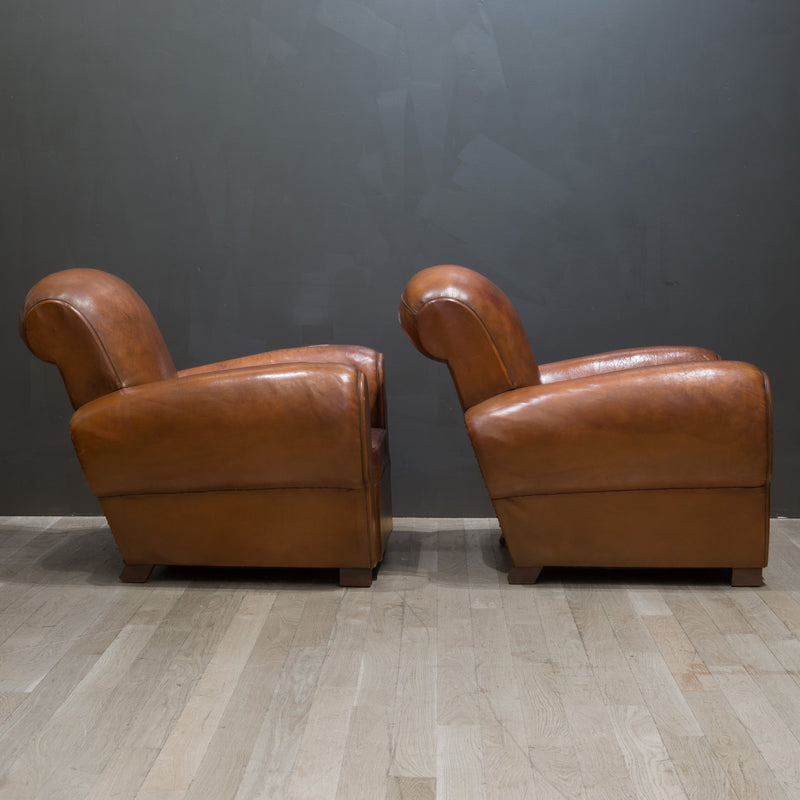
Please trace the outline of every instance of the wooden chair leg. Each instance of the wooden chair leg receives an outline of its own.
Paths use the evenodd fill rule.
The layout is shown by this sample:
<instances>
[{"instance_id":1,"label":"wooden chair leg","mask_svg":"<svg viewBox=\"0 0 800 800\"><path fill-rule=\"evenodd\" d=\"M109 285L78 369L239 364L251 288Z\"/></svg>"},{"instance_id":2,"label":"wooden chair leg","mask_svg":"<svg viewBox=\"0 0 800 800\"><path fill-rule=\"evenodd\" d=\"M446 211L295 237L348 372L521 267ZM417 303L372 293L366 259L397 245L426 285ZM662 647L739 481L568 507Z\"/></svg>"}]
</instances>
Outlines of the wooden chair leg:
<instances>
[{"instance_id":1,"label":"wooden chair leg","mask_svg":"<svg viewBox=\"0 0 800 800\"><path fill-rule=\"evenodd\" d=\"M345 587L370 587L372 583L373 571L371 568L339 568L339 585Z\"/></svg>"},{"instance_id":2,"label":"wooden chair leg","mask_svg":"<svg viewBox=\"0 0 800 800\"><path fill-rule=\"evenodd\" d=\"M731 585L735 587L758 587L762 585L762 568L732 568L731 581Z\"/></svg>"},{"instance_id":3,"label":"wooden chair leg","mask_svg":"<svg viewBox=\"0 0 800 800\"><path fill-rule=\"evenodd\" d=\"M523 585L535 584L540 574L543 567L525 566L515 566L510 569L508 575L508 584Z\"/></svg>"},{"instance_id":4,"label":"wooden chair leg","mask_svg":"<svg viewBox=\"0 0 800 800\"><path fill-rule=\"evenodd\" d=\"M125 564L119 578L123 582L143 583L147 581L155 565L153 564Z\"/></svg>"}]
</instances>

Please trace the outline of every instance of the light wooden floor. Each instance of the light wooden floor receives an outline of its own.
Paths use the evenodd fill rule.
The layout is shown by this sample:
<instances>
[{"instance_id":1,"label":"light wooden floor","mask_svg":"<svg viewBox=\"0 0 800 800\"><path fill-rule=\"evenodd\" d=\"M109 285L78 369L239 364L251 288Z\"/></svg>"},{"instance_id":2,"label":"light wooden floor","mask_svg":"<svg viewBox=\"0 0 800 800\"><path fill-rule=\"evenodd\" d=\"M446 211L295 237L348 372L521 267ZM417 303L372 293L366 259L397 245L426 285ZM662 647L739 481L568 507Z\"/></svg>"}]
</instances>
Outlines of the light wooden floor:
<instances>
[{"instance_id":1,"label":"light wooden floor","mask_svg":"<svg viewBox=\"0 0 800 800\"><path fill-rule=\"evenodd\" d=\"M399 520L384 563L372 589L340 589L334 573L157 569L148 585L118 584L121 561L101 518L0 518L0 798L175 800L181 798L391 799L554 798L741 800L800 798L800 520L773 520L771 559L762 589L730 589L724 573L545 571L536 587L509 586L493 520Z\"/></svg>"}]
</instances>

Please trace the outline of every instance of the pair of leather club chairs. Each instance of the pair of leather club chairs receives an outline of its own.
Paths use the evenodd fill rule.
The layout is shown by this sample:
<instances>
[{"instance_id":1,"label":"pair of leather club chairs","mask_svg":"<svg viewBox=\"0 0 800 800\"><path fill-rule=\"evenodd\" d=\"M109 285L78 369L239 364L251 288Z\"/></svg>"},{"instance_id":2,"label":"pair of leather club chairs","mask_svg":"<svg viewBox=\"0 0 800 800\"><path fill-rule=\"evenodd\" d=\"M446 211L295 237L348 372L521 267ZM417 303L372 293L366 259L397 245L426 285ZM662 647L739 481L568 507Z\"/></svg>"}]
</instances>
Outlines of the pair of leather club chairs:
<instances>
[{"instance_id":1,"label":"pair of leather club chairs","mask_svg":"<svg viewBox=\"0 0 800 800\"><path fill-rule=\"evenodd\" d=\"M145 581L156 564L337 568L341 586L369 586L393 528L383 355L364 347L326 345L280 350L177 371L151 313L137 293L121 279L97 270L75 269L49 275L30 289L20 317L21 335L35 356L58 365L75 411L70 424L72 440L89 486L100 501L124 561L122 581ZM733 585L759 585L768 554L772 432L770 395L766 376L753 365L723 361L712 351L693 347L658 347L624 350L538 366L519 319L508 298L484 276L460 267L439 265L414 275L401 297L400 322L413 343L426 356L448 364L462 405L466 425L510 554L510 583L535 583L542 566L731 568Z\"/></svg>"}]
</instances>

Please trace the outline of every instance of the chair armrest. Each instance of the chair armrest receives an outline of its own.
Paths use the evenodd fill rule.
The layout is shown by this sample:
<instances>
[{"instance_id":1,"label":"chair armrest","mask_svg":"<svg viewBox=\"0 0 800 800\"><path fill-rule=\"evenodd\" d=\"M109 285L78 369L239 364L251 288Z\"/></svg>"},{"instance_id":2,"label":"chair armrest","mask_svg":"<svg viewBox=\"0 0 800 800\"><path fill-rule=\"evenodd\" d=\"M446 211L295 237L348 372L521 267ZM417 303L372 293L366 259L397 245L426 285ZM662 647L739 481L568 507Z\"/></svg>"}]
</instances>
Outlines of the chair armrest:
<instances>
[{"instance_id":1,"label":"chair armrest","mask_svg":"<svg viewBox=\"0 0 800 800\"><path fill-rule=\"evenodd\" d=\"M197 374L120 390L84 405L73 416L70 427L75 448L90 487L100 498L122 494L291 487L358 489L368 484L370 437L365 377L356 369L347 365L305 363L236 369Z\"/></svg>"},{"instance_id":2,"label":"chair armrest","mask_svg":"<svg viewBox=\"0 0 800 800\"><path fill-rule=\"evenodd\" d=\"M509 391L470 409L464 416L491 498L570 492L716 487L757 487L769 482L771 459L771 406L767 378L758 368L743 363L719 361L646 367Z\"/></svg>"},{"instance_id":3,"label":"chair armrest","mask_svg":"<svg viewBox=\"0 0 800 800\"><path fill-rule=\"evenodd\" d=\"M679 347L658 346L654 347L634 348L613 351L539 365L541 383L547 383L642 367L699 361L715 361L720 359L719 355L708 349L697 347Z\"/></svg>"},{"instance_id":4,"label":"chair armrest","mask_svg":"<svg viewBox=\"0 0 800 800\"><path fill-rule=\"evenodd\" d=\"M371 424L375 427L386 428L386 420L383 354L366 347L353 345L316 345L271 351L178 371L178 377L186 377L197 374L249 367L293 363L337 363L350 365L360 370L366 376L369 392Z\"/></svg>"}]
</instances>

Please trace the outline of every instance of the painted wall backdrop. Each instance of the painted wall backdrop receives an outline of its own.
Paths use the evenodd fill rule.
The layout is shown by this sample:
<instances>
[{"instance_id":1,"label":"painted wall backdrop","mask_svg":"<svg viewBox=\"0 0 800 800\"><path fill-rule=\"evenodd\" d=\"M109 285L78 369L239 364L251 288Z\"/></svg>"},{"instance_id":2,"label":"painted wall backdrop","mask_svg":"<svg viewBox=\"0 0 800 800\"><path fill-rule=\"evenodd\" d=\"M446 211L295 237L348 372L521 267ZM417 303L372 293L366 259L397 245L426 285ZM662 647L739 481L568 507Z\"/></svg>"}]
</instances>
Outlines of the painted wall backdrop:
<instances>
[{"instance_id":1,"label":"painted wall backdrop","mask_svg":"<svg viewBox=\"0 0 800 800\"><path fill-rule=\"evenodd\" d=\"M400 515L491 515L447 370L417 354L395 322L399 293L417 268L455 262L484 272L508 293L520 312L540 362L637 344L700 344L765 368L772 379L775 414L774 513L800 517L800 380L798 367L800 274L800 4L795 0L39 0L3 0L0 10L0 264L2 268L0 443L0 514L100 512L84 483L68 438L69 405L56 368L36 362L17 337L17 314L26 290L45 273L72 266L98 266L128 279L151 306L179 367L301 343L344 342L372 345L387 355L396 512Z\"/></svg>"}]
</instances>

